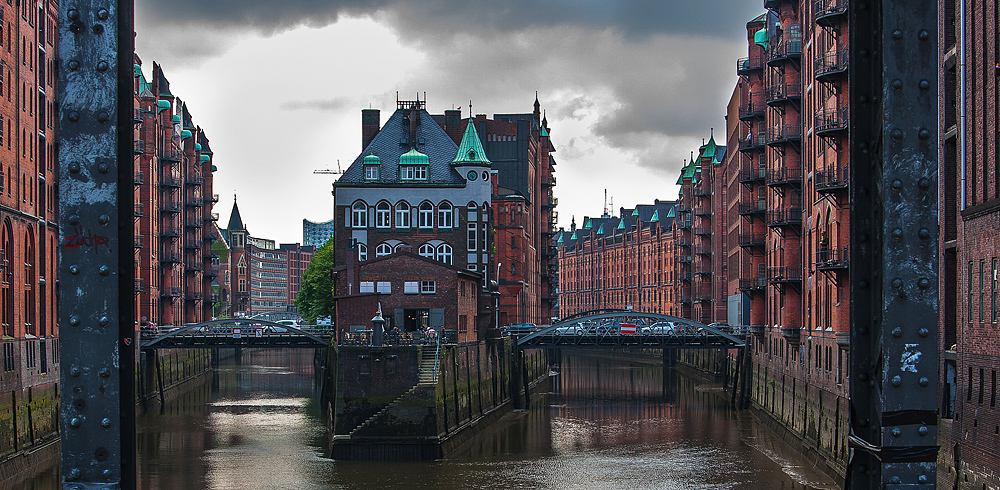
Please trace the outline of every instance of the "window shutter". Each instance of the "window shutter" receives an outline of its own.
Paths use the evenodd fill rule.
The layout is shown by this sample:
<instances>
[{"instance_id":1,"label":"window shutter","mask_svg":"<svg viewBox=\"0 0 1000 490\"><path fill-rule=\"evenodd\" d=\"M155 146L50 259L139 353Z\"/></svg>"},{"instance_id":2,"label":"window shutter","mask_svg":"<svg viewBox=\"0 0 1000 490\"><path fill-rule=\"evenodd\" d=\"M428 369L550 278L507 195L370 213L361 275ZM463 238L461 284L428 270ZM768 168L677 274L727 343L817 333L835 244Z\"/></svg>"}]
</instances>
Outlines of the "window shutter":
<instances>
[{"instance_id":1,"label":"window shutter","mask_svg":"<svg viewBox=\"0 0 1000 490\"><path fill-rule=\"evenodd\" d=\"M444 309L440 308L431 308L429 314L429 323L431 327L444 327Z\"/></svg>"}]
</instances>

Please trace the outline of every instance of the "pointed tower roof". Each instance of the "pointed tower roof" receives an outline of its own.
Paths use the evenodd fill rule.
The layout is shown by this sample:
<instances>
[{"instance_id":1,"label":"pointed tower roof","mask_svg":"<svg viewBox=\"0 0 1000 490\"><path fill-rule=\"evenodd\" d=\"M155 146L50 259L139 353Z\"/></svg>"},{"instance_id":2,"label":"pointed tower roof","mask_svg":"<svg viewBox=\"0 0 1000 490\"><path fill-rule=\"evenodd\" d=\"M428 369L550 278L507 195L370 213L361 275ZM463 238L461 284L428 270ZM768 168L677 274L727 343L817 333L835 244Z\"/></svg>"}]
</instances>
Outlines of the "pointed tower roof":
<instances>
[{"instance_id":1,"label":"pointed tower roof","mask_svg":"<svg viewBox=\"0 0 1000 490\"><path fill-rule=\"evenodd\" d=\"M474 119L470 117L464 134L456 154L455 159L450 163L453 165L491 165L491 161L487 158L476 129L475 128Z\"/></svg>"},{"instance_id":2,"label":"pointed tower roof","mask_svg":"<svg viewBox=\"0 0 1000 490\"><path fill-rule=\"evenodd\" d=\"M246 231L243 223L241 217L236 200L235 194L234 197L234 202L229 221L227 228L228 231Z\"/></svg>"},{"instance_id":3,"label":"pointed tower roof","mask_svg":"<svg viewBox=\"0 0 1000 490\"><path fill-rule=\"evenodd\" d=\"M714 129L713 127L709 141L701 149L701 158L714 158L716 153L717 148L717 144L714 140Z\"/></svg>"}]
</instances>

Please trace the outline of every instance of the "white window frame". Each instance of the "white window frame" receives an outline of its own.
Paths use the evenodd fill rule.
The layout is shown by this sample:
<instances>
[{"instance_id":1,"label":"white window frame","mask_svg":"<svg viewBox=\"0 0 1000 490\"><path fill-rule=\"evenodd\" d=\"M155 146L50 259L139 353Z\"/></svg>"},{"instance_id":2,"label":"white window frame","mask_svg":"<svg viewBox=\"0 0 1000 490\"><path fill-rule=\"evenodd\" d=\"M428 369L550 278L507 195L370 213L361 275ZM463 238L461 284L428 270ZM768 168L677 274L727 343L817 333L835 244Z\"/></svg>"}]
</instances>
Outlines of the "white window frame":
<instances>
[{"instance_id":1,"label":"white window frame","mask_svg":"<svg viewBox=\"0 0 1000 490\"><path fill-rule=\"evenodd\" d=\"M469 251L476 251L478 246L478 225L475 223L467 223L467 246Z\"/></svg>"},{"instance_id":2,"label":"white window frame","mask_svg":"<svg viewBox=\"0 0 1000 490\"><path fill-rule=\"evenodd\" d=\"M391 254L393 248L386 243L380 243L376 248L375 257L379 257Z\"/></svg>"},{"instance_id":3,"label":"white window frame","mask_svg":"<svg viewBox=\"0 0 1000 490\"><path fill-rule=\"evenodd\" d=\"M425 229L429 229L433 228L434 208L430 202L424 201L426 202L421 203L418 212L419 220L419 228Z\"/></svg>"},{"instance_id":4,"label":"white window frame","mask_svg":"<svg viewBox=\"0 0 1000 490\"><path fill-rule=\"evenodd\" d=\"M405 201L401 201L396 204L396 216L395 227L398 229L410 229L411 219L411 206Z\"/></svg>"},{"instance_id":5,"label":"white window frame","mask_svg":"<svg viewBox=\"0 0 1000 490\"><path fill-rule=\"evenodd\" d=\"M391 294L391 282L387 281L378 281L376 284L376 292L382 294Z\"/></svg>"},{"instance_id":6,"label":"white window frame","mask_svg":"<svg viewBox=\"0 0 1000 490\"><path fill-rule=\"evenodd\" d=\"M424 181L428 180L428 170L427 166L423 165L413 166L413 175L412 180L419 180Z\"/></svg>"},{"instance_id":7,"label":"white window frame","mask_svg":"<svg viewBox=\"0 0 1000 490\"><path fill-rule=\"evenodd\" d=\"M453 228L453 208L451 204L447 202L441 202L438 207L438 228Z\"/></svg>"},{"instance_id":8,"label":"white window frame","mask_svg":"<svg viewBox=\"0 0 1000 490\"><path fill-rule=\"evenodd\" d=\"M359 293L375 293L375 281L360 281Z\"/></svg>"},{"instance_id":9,"label":"white window frame","mask_svg":"<svg viewBox=\"0 0 1000 490\"><path fill-rule=\"evenodd\" d=\"M368 228L368 209L367 204L363 201L357 201L352 206L352 228Z\"/></svg>"},{"instance_id":10,"label":"white window frame","mask_svg":"<svg viewBox=\"0 0 1000 490\"><path fill-rule=\"evenodd\" d=\"M387 202L381 200L376 206L376 215L375 226L376 228L387 229L391 227L392 206Z\"/></svg>"},{"instance_id":11,"label":"white window frame","mask_svg":"<svg viewBox=\"0 0 1000 490\"><path fill-rule=\"evenodd\" d=\"M358 243L357 247L358 247L358 261L364 261L368 259L368 250L366 245L362 243Z\"/></svg>"},{"instance_id":12,"label":"white window frame","mask_svg":"<svg viewBox=\"0 0 1000 490\"><path fill-rule=\"evenodd\" d=\"M437 260L450 265L453 264L453 259L454 251L450 244L445 243L438 246L436 252L436 256Z\"/></svg>"},{"instance_id":13,"label":"white window frame","mask_svg":"<svg viewBox=\"0 0 1000 490\"><path fill-rule=\"evenodd\" d=\"M436 281L432 280L425 280L420 282L420 294L436 294Z\"/></svg>"},{"instance_id":14,"label":"white window frame","mask_svg":"<svg viewBox=\"0 0 1000 490\"><path fill-rule=\"evenodd\" d=\"M365 180L379 180L379 166L375 165L365 165Z\"/></svg>"},{"instance_id":15,"label":"white window frame","mask_svg":"<svg viewBox=\"0 0 1000 490\"><path fill-rule=\"evenodd\" d=\"M436 251L434 246L430 244L425 243L419 247L418 251L418 255L431 259L435 259L436 255Z\"/></svg>"},{"instance_id":16,"label":"white window frame","mask_svg":"<svg viewBox=\"0 0 1000 490\"><path fill-rule=\"evenodd\" d=\"M420 283L416 281L404 281L404 294L420 294Z\"/></svg>"},{"instance_id":17,"label":"white window frame","mask_svg":"<svg viewBox=\"0 0 1000 490\"><path fill-rule=\"evenodd\" d=\"M415 166L399 166L400 172L400 180L414 180L414 172Z\"/></svg>"}]
</instances>

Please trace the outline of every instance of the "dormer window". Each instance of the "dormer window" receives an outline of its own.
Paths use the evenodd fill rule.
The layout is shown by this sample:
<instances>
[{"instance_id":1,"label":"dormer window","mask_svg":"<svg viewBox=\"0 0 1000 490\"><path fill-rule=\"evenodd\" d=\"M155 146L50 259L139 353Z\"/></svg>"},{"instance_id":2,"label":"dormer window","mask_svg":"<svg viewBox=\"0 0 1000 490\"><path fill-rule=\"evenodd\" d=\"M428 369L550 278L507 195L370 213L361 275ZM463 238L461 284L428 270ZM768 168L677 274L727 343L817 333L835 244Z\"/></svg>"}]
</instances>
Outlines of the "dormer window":
<instances>
[{"instance_id":1,"label":"dormer window","mask_svg":"<svg viewBox=\"0 0 1000 490\"><path fill-rule=\"evenodd\" d=\"M427 167L423 165L414 165L410 166L400 166L400 179L402 180L427 181Z\"/></svg>"},{"instance_id":2,"label":"dormer window","mask_svg":"<svg viewBox=\"0 0 1000 490\"><path fill-rule=\"evenodd\" d=\"M379 166L373 165L367 165L363 168L365 168L365 180L374 181L379 179Z\"/></svg>"}]
</instances>

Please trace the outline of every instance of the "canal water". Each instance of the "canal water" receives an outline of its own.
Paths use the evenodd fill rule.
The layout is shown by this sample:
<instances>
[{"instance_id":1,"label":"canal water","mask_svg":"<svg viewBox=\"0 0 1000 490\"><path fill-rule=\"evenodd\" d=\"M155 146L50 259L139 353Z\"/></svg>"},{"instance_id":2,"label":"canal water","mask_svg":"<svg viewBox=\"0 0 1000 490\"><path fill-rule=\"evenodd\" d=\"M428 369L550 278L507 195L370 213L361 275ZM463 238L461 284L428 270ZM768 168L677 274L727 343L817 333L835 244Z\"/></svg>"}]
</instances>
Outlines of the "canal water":
<instances>
[{"instance_id":1,"label":"canal water","mask_svg":"<svg viewBox=\"0 0 1000 490\"><path fill-rule=\"evenodd\" d=\"M311 350L244 352L242 364L223 366L188 392L166 403L164 410L140 415L138 425L140 488L148 490L203 489L603 489L835 489L837 485L755 424L751 412L728 409L728 397L717 385L670 370L665 378L654 357L648 362L627 361L604 356L565 353L541 396L532 399L531 409L512 413L442 461L415 463L342 462L329 460L325 453L328 439L318 405ZM18 488L42 489L59 488L55 468Z\"/></svg>"}]
</instances>

